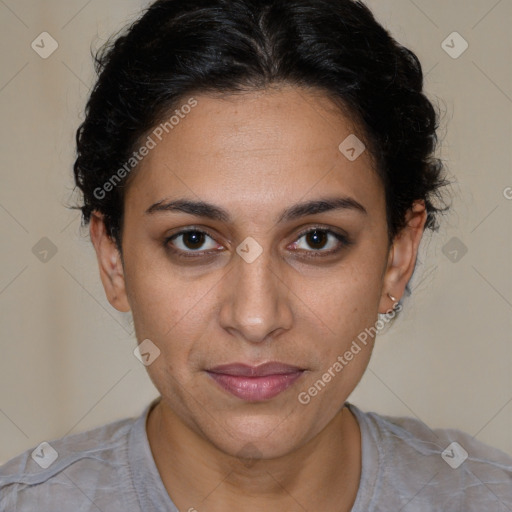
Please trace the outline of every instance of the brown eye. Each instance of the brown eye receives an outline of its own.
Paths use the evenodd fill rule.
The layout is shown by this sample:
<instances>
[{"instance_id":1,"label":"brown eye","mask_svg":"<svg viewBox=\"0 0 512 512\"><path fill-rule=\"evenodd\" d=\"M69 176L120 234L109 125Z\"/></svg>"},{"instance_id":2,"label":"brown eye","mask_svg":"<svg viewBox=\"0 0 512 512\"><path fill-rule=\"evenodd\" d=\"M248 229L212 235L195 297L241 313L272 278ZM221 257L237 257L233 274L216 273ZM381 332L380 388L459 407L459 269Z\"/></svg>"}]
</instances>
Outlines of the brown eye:
<instances>
[{"instance_id":1,"label":"brown eye","mask_svg":"<svg viewBox=\"0 0 512 512\"><path fill-rule=\"evenodd\" d=\"M190 231L183 235L183 243L187 248L192 249L199 249L204 243L205 237L204 233Z\"/></svg>"},{"instance_id":2,"label":"brown eye","mask_svg":"<svg viewBox=\"0 0 512 512\"><path fill-rule=\"evenodd\" d=\"M218 248L218 246L211 236L204 232L199 230L189 230L185 231L182 231L167 239L165 243L171 246L179 252L188 253L210 251Z\"/></svg>"},{"instance_id":3,"label":"brown eye","mask_svg":"<svg viewBox=\"0 0 512 512\"><path fill-rule=\"evenodd\" d=\"M301 252L309 256L316 256L331 255L339 252L344 248L349 247L353 242L346 236L340 233L335 232L329 229L319 228L315 228L302 232L299 236L296 242L292 245L292 249L296 251Z\"/></svg>"},{"instance_id":4,"label":"brown eye","mask_svg":"<svg viewBox=\"0 0 512 512\"><path fill-rule=\"evenodd\" d=\"M306 240L310 247L317 249L322 249L326 244L328 240L328 237L325 231L315 230L306 234Z\"/></svg>"}]
</instances>

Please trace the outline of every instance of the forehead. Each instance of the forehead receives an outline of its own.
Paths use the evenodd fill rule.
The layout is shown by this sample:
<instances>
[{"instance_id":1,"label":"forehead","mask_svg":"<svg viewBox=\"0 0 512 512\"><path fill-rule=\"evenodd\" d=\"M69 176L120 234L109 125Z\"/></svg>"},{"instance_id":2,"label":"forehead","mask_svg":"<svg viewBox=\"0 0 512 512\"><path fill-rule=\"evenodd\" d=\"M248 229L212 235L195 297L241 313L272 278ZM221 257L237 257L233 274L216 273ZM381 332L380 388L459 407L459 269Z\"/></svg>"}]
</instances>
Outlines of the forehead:
<instances>
[{"instance_id":1,"label":"forehead","mask_svg":"<svg viewBox=\"0 0 512 512\"><path fill-rule=\"evenodd\" d=\"M340 149L340 144L349 137L348 141L363 139L352 123L326 96L319 92L291 87L283 87L278 89L217 96L198 94L193 96L198 105L190 109L185 109L160 136L161 140L153 135L156 145L142 161L127 192L126 200L143 207L163 199L184 196L211 202L221 202L228 210L230 204L235 208L258 211L265 209L276 210L291 202L338 193L352 196L370 210L382 208L383 190L367 149L353 162ZM184 98L183 105L187 104L188 98Z\"/></svg>"}]
</instances>

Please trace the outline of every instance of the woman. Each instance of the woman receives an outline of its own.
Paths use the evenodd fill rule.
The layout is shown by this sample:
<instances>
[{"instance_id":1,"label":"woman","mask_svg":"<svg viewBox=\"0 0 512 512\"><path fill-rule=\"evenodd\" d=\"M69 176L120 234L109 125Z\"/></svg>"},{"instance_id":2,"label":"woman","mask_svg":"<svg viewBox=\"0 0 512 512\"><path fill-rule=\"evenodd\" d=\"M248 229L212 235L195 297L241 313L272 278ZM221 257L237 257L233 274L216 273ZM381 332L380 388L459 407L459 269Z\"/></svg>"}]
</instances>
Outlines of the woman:
<instances>
[{"instance_id":1,"label":"woman","mask_svg":"<svg viewBox=\"0 0 512 512\"><path fill-rule=\"evenodd\" d=\"M129 418L42 445L8 462L0 471L1 510L204 511L455 511L512 510L512 458L456 430L430 429L417 419L387 417L361 411L347 400L367 368L377 332L400 312L424 229L436 229L442 189L447 183L442 163L434 157L438 114L423 92L422 68L413 53L396 42L362 3L345 0L160 0L97 57L98 79L77 134L76 183L83 193L82 212L98 257L99 269L108 300L117 310L132 313L139 347L137 354L160 394L137 418Z\"/></svg>"}]
</instances>

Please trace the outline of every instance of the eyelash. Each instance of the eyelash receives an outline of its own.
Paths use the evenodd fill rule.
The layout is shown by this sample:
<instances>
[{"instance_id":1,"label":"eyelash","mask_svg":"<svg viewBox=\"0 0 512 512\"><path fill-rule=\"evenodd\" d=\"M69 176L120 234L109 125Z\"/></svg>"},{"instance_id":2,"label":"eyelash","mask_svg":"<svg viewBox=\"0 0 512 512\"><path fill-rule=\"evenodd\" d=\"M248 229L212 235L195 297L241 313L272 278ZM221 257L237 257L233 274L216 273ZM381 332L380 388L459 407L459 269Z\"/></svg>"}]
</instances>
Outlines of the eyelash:
<instances>
[{"instance_id":1,"label":"eyelash","mask_svg":"<svg viewBox=\"0 0 512 512\"><path fill-rule=\"evenodd\" d=\"M316 226L305 230L298 234L296 240L297 241L310 233L317 231L332 235L337 239L340 244L337 248L326 251L313 249L305 252L310 254L304 257L308 258L325 257L338 253L344 248L350 247L354 243L346 236L324 227ZM164 242L164 247L171 251L180 258L196 258L204 256L212 255L219 252L218 250L202 251L183 251L172 246L171 242L177 238L188 233L192 233L205 234L213 240L215 240L214 236L204 229L190 228L174 234L170 237L166 238ZM299 248L298 252L305 251L300 249Z\"/></svg>"}]
</instances>

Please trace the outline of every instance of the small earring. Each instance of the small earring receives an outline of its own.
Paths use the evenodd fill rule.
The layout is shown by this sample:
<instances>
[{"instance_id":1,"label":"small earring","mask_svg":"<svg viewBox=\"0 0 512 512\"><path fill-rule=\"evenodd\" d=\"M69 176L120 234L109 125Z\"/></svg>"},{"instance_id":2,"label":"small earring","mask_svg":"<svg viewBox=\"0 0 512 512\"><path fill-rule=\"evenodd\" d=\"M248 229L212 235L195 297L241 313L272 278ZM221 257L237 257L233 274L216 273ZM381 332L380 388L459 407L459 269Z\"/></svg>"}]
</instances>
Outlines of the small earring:
<instances>
[{"instance_id":1,"label":"small earring","mask_svg":"<svg viewBox=\"0 0 512 512\"><path fill-rule=\"evenodd\" d=\"M398 299L397 299L389 293L388 294L389 298L395 303L396 303Z\"/></svg>"}]
</instances>

